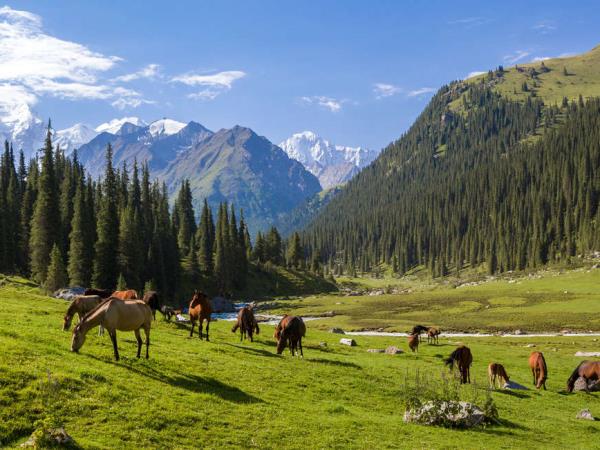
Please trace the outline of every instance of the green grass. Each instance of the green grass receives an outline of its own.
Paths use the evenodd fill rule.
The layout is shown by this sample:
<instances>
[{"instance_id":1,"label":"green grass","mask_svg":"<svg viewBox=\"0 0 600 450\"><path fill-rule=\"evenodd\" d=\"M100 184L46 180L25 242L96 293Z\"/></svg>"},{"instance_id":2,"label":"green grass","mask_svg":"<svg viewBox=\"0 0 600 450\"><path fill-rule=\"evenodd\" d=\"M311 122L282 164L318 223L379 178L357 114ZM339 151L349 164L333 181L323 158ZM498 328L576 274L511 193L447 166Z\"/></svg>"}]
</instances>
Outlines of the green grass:
<instances>
[{"instance_id":1,"label":"green grass","mask_svg":"<svg viewBox=\"0 0 600 450\"><path fill-rule=\"evenodd\" d=\"M434 324L445 330L460 331L480 331L493 332L520 329L532 332L549 331L555 332L565 329L584 331L600 331L600 269L580 268L572 271L547 270L528 276L506 274L503 278L473 286L454 287L460 285L455 278L450 285L447 279L443 283L423 282L417 279L359 279L339 278L340 285L348 284L360 287L381 288L389 286L403 289L405 293L393 295L363 296L347 296L340 294L313 296L279 303L273 312L282 312L292 310L297 314L309 316L334 311L335 316L321 319L314 325L322 329L337 326L349 330L385 328L386 331L408 331L415 323Z\"/></svg>"},{"instance_id":2,"label":"green grass","mask_svg":"<svg viewBox=\"0 0 600 450\"><path fill-rule=\"evenodd\" d=\"M272 327L264 326L257 342L240 344L227 322L215 322L211 328L211 343L187 337L188 328L159 320L153 325L150 360L134 359L135 346L133 333L118 333L122 360L115 364L109 339L91 332L79 355L69 352L70 335L59 328L67 303L40 295L35 287L21 279L0 280L0 349L0 443L10 448L19 445L34 429L34 421L56 416L81 447L88 448L391 448L591 448L598 445L600 422L577 421L574 416L581 408L589 408L600 417L600 394L564 394L565 379L579 360L573 356L575 351L597 349L598 343L589 338L506 338L464 339L474 353L473 377L482 386L488 361L502 361L514 381L530 385L525 344L533 343L546 354L550 371L548 391L500 392L492 394L500 413L501 424L465 431L403 424L403 381L417 370L437 375L444 370L441 358L451 352L457 342L442 339L439 346L422 345L418 355L393 356L367 353L366 349L397 345L407 349L403 338L359 337L357 348L339 346L337 336L314 329L316 322L308 322L304 359L275 356ZM506 298L498 293L496 303L507 306Z\"/></svg>"}]
</instances>

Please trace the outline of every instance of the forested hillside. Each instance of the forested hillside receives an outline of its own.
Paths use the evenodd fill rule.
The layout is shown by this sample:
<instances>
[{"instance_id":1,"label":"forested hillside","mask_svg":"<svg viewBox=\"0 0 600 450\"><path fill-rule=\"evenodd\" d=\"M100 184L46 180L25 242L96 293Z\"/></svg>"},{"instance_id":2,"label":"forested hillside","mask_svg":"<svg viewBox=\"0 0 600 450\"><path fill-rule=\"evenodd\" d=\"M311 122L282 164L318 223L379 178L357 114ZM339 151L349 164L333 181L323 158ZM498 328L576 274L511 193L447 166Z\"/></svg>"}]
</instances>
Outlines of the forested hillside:
<instances>
[{"instance_id":1,"label":"forested hillside","mask_svg":"<svg viewBox=\"0 0 600 450\"><path fill-rule=\"evenodd\" d=\"M501 68L473 82L455 82L440 89L409 131L383 151L380 157L353 180L329 204L304 233L304 244L337 271L367 270L382 262L390 264L396 272L403 273L415 266L426 265L436 277L467 266L477 266L485 262L489 273L535 267L600 249L600 100L580 98L547 105L534 92L515 101L496 92L505 71Z\"/></svg>"}]
</instances>

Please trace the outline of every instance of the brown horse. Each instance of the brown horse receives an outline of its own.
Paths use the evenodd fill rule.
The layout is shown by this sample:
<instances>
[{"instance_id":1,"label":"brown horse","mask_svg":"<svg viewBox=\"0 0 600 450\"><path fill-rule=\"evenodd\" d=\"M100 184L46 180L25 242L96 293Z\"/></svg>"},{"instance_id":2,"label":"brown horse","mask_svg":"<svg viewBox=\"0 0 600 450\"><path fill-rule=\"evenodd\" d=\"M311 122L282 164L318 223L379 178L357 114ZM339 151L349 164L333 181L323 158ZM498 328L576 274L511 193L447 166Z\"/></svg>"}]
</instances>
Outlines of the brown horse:
<instances>
[{"instance_id":1,"label":"brown horse","mask_svg":"<svg viewBox=\"0 0 600 450\"><path fill-rule=\"evenodd\" d=\"M281 354L287 345L289 345L290 351L293 357L299 348L301 357L303 357L302 338L305 336L306 330L305 324L301 318L296 316L287 316L287 315L282 318L276 329L277 347L277 354Z\"/></svg>"},{"instance_id":2,"label":"brown horse","mask_svg":"<svg viewBox=\"0 0 600 450\"><path fill-rule=\"evenodd\" d=\"M580 377L585 379L586 383L590 380L600 380L600 361L583 361L578 365L569 378L567 382L567 391L572 392L574 388L576 380Z\"/></svg>"},{"instance_id":3,"label":"brown horse","mask_svg":"<svg viewBox=\"0 0 600 450\"><path fill-rule=\"evenodd\" d=\"M190 337L192 337L196 321L199 321L199 328L198 333L201 340L202 336L203 321L206 320L206 340L209 341L209 326L212 312L212 308L210 300L203 292L195 291L189 305L189 313L192 326L190 333Z\"/></svg>"},{"instance_id":4,"label":"brown horse","mask_svg":"<svg viewBox=\"0 0 600 450\"><path fill-rule=\"evenodd\" d=\"M453 368L455 363L456 363L460 372L461 378L461 384L470 383L470 367L472 363L473 359L471 352L469 348L463 345L461 345L451 353L451 355L445 360L445 364Z\"/></svg>"},{"instance_id":5,"label":"brown horse","mask_svg":"<svg viewBox=\"0 0 600 450\"><path fill-rule=\"evenodd\" d=\"M427 332L427 341L430 345L432 343L436 344L439 344L439 335L441 334L440 330L436 327L430 326L432 327L428 327Z\"/></svg>"},{"instance_id":6,"label":"brown horse","mask_svg":"<svg viewBox=\"0 0 600 450\"><path fill-rule=\"evenodd\" d=\"M114 291L111 295L111 297L116 298L123 300L132 300L139 299L137 291L133 290L126 290L122 291Z\"/></svg>"},{"instance_id":7,"label":"brown horse","mask_svg":"<svg viewBox=\"0 0 600 450\"><path fill-rule=\"evenodd\" d=\"M246 334L253 343L253 335L255 331L258 336L260 330L257 322L255 318L252 306L244 306L238 313L236 324L232 327L232 332L235 333L239 327L240 331L240 343L246 338Z\"/></svg>"},{"instance_id":8,"label":"brown horse","mask_svg":"<svg viewBox=\"0 0 600 450\"><path fill-rule=\"evenodd\" d=\"M67 331L71 327L72 320L75 314L78 314L80 323L85 314L86 314L97 306L103 299L96 295L84 295L82 296L77 296L70 304L64 317L63 324L63 331Z\"/></svg>"},{"instance_id":9,"label":"brown horse","mask_svg":"<svg viewBox=\"0 0 600 450\"><path fill-rule=\"evenodd\" d=\"M529 366L531 369L533 377L533 383L538 390L543 386L544 390L546 390L546 386L545 383L547 379L548 373L547 366L543 354L540 352L532 352L529 358Z\"/></svg>"},{"instance_id":10,"label":"brown horse","mask_svg":"<svg viewBox=\"0 0 600 450\"><path fill-rule=\"evenodd\" d=\"M112 341L114 350L114 356L117 361L119 360L119 355L116 336L116 331L134 331L138 344L137 357L140 357L142 342L139 329L143 328L146 336L146 358L149 358L149 339L152 316L150 308L143 301L137 300L128 300L124 301L117 299L110 298L99 305L83 317L82 321L74 328L72 339L71 350L77 352L83 346L87 332L94 327L100 325L107 329Z\"/></svg>"},{"instance_id":11,"label":"brown horse","mask_svg":"<svg viewBox=\"0 0 600 450\"><path fill-rule=\"evenodd\" d=\"M104 299L109 298L111 295L112 291L101 289L89 288L84 290L84 295L96 295Z\"/></svg>"},{"instance_id":12,"label":"brown horse","mask_svg":"<svg viewBox=\"0 0 600 450\"><path fill-rule=\"evenodd\" d=\"M153 319L155 319L156 315L156 311L158 310L162 312L160 309L160 303L158 295L159 294L155 291L149 291L145 292L142 300L150 307L152 311Z\"/></svg>"},{"instance_id":13,"label":"brown horse","mask_svg":"<svg viewBox=\"0 0 600 450\"><path fill-rule=\"evenodd\" d=\"M408 334L414 335L418 335L420 340L420 338L421 333L427 333L428 329L428 327L421 325L417 325L413 327L411 332Z\"/></svg>"},{"instance_id":14,"label":"brown horse","mask_svg":"<svg viewBox=\"0 0 600 450\"><path fill-rule=\"evenodd\" d=\"M504 382L504 385L510 381L505 369L502 364L496 363L490 363L488 367L488 376L490 387L495 389L496 385L496 380L499 379Z\"/></svg>"},{"instance_id":15,"label":"brown horse","mask_svg":"<svg viewBox=\"0 0 600 450\"><path fill-rule=\"evenodd\" d=\"M419 340L419 335L415 334L412 334L408 336L408 345L412 352L418 352Z\"/></svg>"},{"instance_id":16,"label":"brown horse","mask_svg":"<svg viewBox=\"0 0 600 450\"><path fill-rule=\"evenodd\" d=\"M282 317L282 318L278 324L276 326L274 330L274 335L273 335L276 341L279 341L280 339L281 332L283 328L282 325L284 322L284 320L289 316L286 314L285 313Z\"/></svg>"}]
</instances>

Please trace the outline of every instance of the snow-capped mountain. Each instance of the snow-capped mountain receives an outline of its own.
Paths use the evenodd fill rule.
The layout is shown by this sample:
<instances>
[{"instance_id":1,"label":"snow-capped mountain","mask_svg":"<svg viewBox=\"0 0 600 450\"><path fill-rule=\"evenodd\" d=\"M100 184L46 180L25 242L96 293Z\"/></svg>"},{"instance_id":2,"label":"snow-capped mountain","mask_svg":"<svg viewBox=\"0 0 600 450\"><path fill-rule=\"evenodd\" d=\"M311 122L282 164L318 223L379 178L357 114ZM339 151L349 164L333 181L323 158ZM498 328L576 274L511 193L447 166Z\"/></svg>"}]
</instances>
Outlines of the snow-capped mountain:
<instances>
[{"instance_id":1,"label":"snow-capped mountain","mask_svg":"<svg viewBox=\"0 0 600 450\"><path fill-rule=\"evenodd\" d=\"M153 122L149 126L149 132L153 137L162 136L167 136L172 135L177 133L187 125L181 122L176 121L171 119L164 118Z\"/></svg>"},{"instance_id":2,"label":"snow-capped mountain","mask_svg":"<svg viewBox=\"0 0 600 450\"><path fill-rule=\"evenodd\" d=\"M84 124L78 123L66 129L56 131L54 134L53 144L60 147L66 155L70 155L74 149L78 149L82 145L87 143L99 134L94 129Z\"/></svg>"},{"instance_id":3,"label":"snow-capped mountain","mask_svg":"<svg viewBox=\"0 0 600 450\"><path fill-rule=\"evenodd\" d=\"M43 146L47 128L45 122L27 105L25 103L17 107L9 110L8 109L0 111L0 138L2 142L6 140L12 143L15 153L22 149L28 158L32 156L36 150Z\"/></svg>"},{"instance_id":4,"label":"snow-capped mountain","mask_svg":"<svg viewBox=\"0 0 600 450\"><path fill-rule=\"evenodd\" d=\"M327 189L344 183L349 180L364 167L371 163L377 156L377 152L361 147L350 147L333 144L310 131L304 131L293 135L278 145L292 158L300 162L312 173L318 178L323 188Z\"/></svg>"},{"instance_id":5,"label":"snow-capped mountain","mask_svg":"<svg viewBox=\"0 0 600 450\"><path fill-rule=\"evenodd\" d=\"M107 132L112 134L116 134L122 127L126 123L134 125L139 127L143 127L147 126L147 123L141 119L137 117L124 117L120 119L112 119L111 121L101 124L94 129L98 133Z\"/></svg>"}]
</instances>

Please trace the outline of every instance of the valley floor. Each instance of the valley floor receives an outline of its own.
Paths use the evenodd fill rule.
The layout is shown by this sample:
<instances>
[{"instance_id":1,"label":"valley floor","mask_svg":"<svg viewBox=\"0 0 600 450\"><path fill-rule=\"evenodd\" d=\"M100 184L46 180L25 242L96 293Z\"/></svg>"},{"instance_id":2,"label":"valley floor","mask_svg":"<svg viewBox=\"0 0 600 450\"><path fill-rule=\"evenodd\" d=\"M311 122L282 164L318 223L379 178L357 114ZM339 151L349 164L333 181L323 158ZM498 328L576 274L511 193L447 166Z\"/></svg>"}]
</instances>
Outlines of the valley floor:
<instances>
[{"instance_id":1,"label":"valley floor","mask_svg":"<svg viewBox=\"0 0 600 450\"><path fill-rule=\"evenodd\" d=\"M597 337L460 338L474 353L472 377L477 384L462 388L466 396L478 391L483 399L487 364L493 360L503 363L513 381L532 387L526 360L533 346L545 354L550 372L547 391L498 391L491 393L500 413L500 424L464 431L404 424L404 383L418 372L437 377L446 372L442 360L455 348L459 338L443 338L438 345L421 344L418 354L391 355L366 353L367 349L395 345L407 350L406 338L355 336L358 347L340 346L340 336L319 330L321 320L307 322L304 359L276 355L271 326L263 325L257 341L240 343L238 335L231 334L231 322L217 321L211 325L211 343L188 337L188 327L159 320L152 326L150 360L136 360L134 333L118 333L122 361L114 363L110 338L91 332L79 355L69 351L71 335L60 328L67 302L46 297L24 280L9 279L0 290L0 445L16 447L35 429L34 421L55 416L82 448L456 448L598 448L600 423L575 419L576 413L587 407L596 417L600 417L600 394L565 393L566 378L581 359L574 356L575 351L600 351ZM403 317L396 322L398 328L423 317ZM574 291L575 301L584 302L586 297L576 293L577 282L568 288ZM490 285L489 298L505 298L504 291L492 296ZM589 303L598 303L595 296Z\"/></svg>"}]
</instances>

